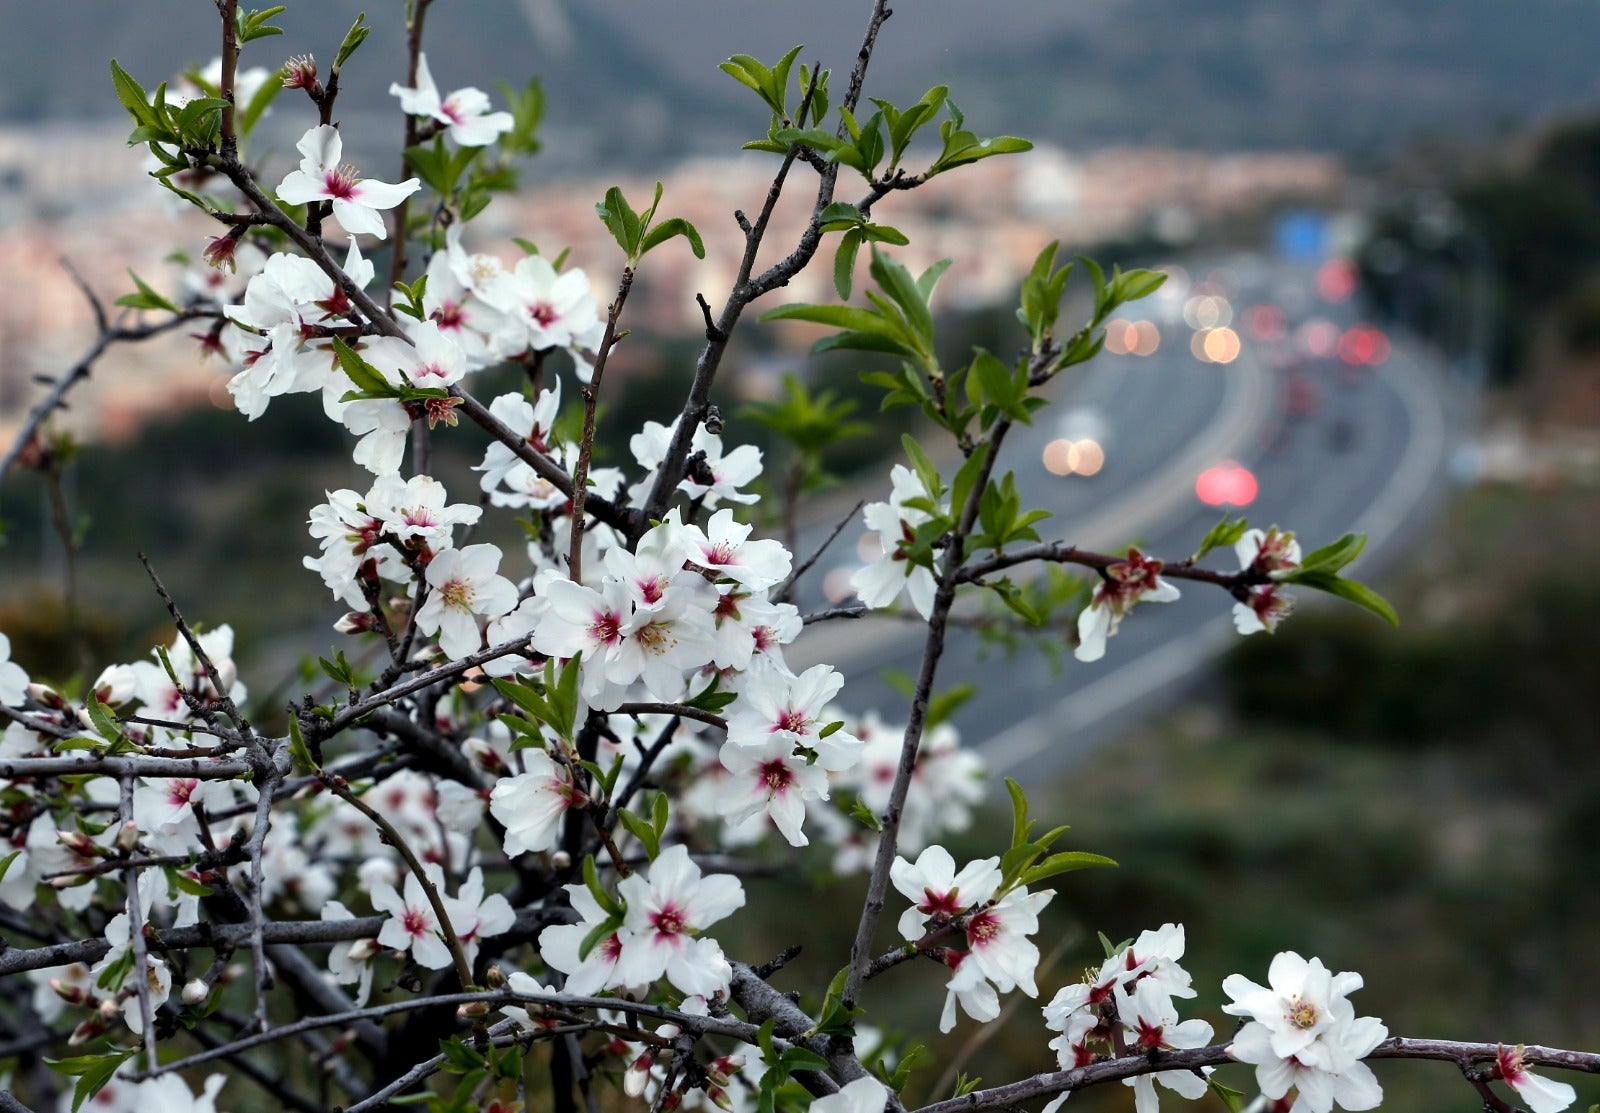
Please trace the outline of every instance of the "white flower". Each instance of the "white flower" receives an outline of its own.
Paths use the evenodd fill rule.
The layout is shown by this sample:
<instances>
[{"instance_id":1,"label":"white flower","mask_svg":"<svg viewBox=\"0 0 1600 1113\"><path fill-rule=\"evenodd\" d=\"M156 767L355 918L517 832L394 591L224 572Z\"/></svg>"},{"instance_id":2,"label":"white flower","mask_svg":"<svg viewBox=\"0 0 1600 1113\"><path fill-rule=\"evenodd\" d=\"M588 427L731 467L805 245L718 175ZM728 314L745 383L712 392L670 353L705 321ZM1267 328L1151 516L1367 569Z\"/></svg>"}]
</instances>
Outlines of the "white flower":
<instances>
[{"instance_id":1,"label":"white flower","mask_svg":"<svg viewBox=\"0 0 1600 1113\"><path fill-rule=\"evenodd\" d=\"M843 1086L835 1093L815 1099L810 1106L810 1113L884 1113L888 1095L886 1087L869 1074L855 1080Z\"/></svg>"},{"instance_id":2,"label":"white flower","mask_svg":"<svg viewBox=\"0 0 1600 1113\"><path fill-rule=\"evenodd\" d=\"M1234 603L1232 614L1236 629L1240 634L1247 635L1263 631L1273 633L1284 617L1291 613L1293 606L1293 597L1281 593L1278 584L1267 584L1250 588L1248 601Z\"/></svg>"},{"instance_id":3,"label":"white flower","mask_svg":"<svg viewBox=\"0 0 1600 1113\"><path fill-rule=\"evenodd\" d=\"M515 914L506 898L497 892L484 897L484 882L481 868L474 867L454 897L443 897L447 914L469 965L475 961L480 940L500 935L508 931L515 921Z\"/></svg>"},{"instance_id":4,"label":"white flower","mask_svg":"<svg viewBox=\"0 0 1600 1113\"><path fill-rule=\"evenodd\" d=\"M875 609L891 605L904 590L919 614L926 619L930 616L936 587L935 573L937 569L911 563L905 557L903 545L910 540L916 529L932 519L928 512L903 505L909 500L931 498L919 478L905 466L897 464L891 470L891 496L888 502L869 503L863 510L864 523L877 534L877 542L881 556L852 575L850 586L867 607Z\"/></svg>"},{"instance_id":5,"label":"white flower","mask_svg":"<svg viewBox=\"0 0 1600 1113\"><path fill-rule=\"evenodd\" d=\"M1197 1019L1179 1022L1171 998L1157 981L1147 979L1138 982L1131 994L1118 985L1114 990L1119 1020L1126 1032L1130 1052L1152 1053L1162 1050L1203 1047L1212 1037L1212 1025ZM1137 1076L1123 1081L1135 1089L1136 1113L1156 1113L1158 1102L1154 1085L1157 1081L1187 1098L1195 1099L1204 1095L1208 1087L1204 1077L1189 1070L1172 1070Z\"/></svg>"},{"instance_id":6,"label":"white flower","mask_svg":"<svg viewBox=\"0 0 1600 1113\"><path fill-rule=\"evenodd\" d=\"M338 984L358 984L358 990L355 1002L358 1007L364 1007L370 995L373 977L372 959L376 953L376 939L360 939L348 944L336 942L331 948L328 959L330 972ZM336 900L330 900L320 909L320 919L324 921L350 920L355 918L342 903Z\"/></svg>"},{"instance_id":7,"label":"white flower","mask_svg":"<svg viewBox=\"0 0 1600 1113\"><path fill-rule=\"evenodd\" d=\"M730 579L748 589L759 590L776 585L789 575L791 556L779 541L768 539L748 540L753 527L734 522L732 509L725 508L713 514L704 530L694 524L678 526L690 560L722 578ZM672 519L676 524L676 510Z\"/></svg>"},{"instance_id":8,"label":"white flower","mask_svg":"<svg viewBox=\"0 0 1600 1113\"><path fill-rule=\"evenodd\" d=\"M663 851L650 866L648 879L635 873L619 882L619 891L627 906L622 954L615 973L625 985L650 984L664 975L680 992L708 996L726 989L731 980L732 970L715 941L699 933L744 905L745 897L739 879L729 875L702 876L699 866L690 859L687 848L679 843Z\"/></svg>"},{"instance_id":9,"label":"white flower","mask_svg":"<svg viewBox=\"0 0 1600 1113\"><path fill-rule=\"evenodd\" d=\"M489 145L501 133L511 130L516 124L509 112L490 112L488 96L475 87L462 88L441 99L427 63L426 54L418 55L416 85L413 89L391 83L390 94L399 98L403 111L410 115L427 117L446 125L447 135L460 146L475 147Z\"/></svg>"},{"instance_id":10,"label":"white flower","mask_svg":"<svg viewBox=\"0 0 1600 1113\"><path fill-rule=\"evenodd\" d=\"M308 130L296 146L303 157L299 168L286 176L277 188L278 198L290 204L305 204L325 200L332 201L333 215L347 232L355 234L365 233L386 239L387 231L378 211L392 209L422 187L416 177L397 184L359 179L353 167L341 164L342 139L336 127L323 125Z\"/></svg>"},{"instance_id":11,"label":"white flower","mask_svg":"<svg viewBox=\"0 0 1600 1113\"><path fill-rule=\"evenodd\" d=\"M773 671L764 672L752 677L728 716L727 743L758 745L764 743L769 735L780 735L796 746L805 746L823 753L829 749L845 748L851 756L849 765L859 759L860 741L842 729L823 739L820 732L828 725L823 712L843 685L843 678L830 665L815 665L797 677Z\"/></svg>"},{"instance_id":12,"label":"white flower","mask_svg":"<svg viewBox=\"0 0 1600 1113\"><path fill-rule=\"evenodd\" d=\"M1164 566L1162 561L1145 557L1137 548L1130 547L1126 557L1106 568L1101 582L1094 588L1089 605L1080 613L1078 623L1079 645L1074 652L1078 660L1089 662L1103 658L1107 638L1115 634L1122 618L1138 602L1169 602L1180 598L1177 588L1161 579L1159 574Z\"/></svg>"},{"instance_id":13,"label":"white flower","mask_svg":"<svg viewBox=\"0 0 1600 1113\"><path fill-rule=\"evenodd\" d=\"M767 814L792 846L808 845L808 840L802 830L806 800L828 799L827 775L820 762L810 764L804 756L796 753L792 742L774 734L766 742L742 745L728 743L721 747L720 758L723 765L733 776L719 795L719 813L732 822L740 822L759 813Z\"/></svg>"},{"instance_id":14,"label":"white flower","mask_svg":"<svg viewBox=\"0 0 1600 1113\"><path fill-rule=\"evenodd\" d=\"M510 857L553 849L559 839L561 819L570 808L586 804L586 797L545 751L538 749L522 750L525 771L515 776L501 778L491 791L490 812L506 829L505 852Z\"/></svg>"},{"instance_id":15,"label":"white flower","mask_svg":"<svg viewBox=\"0 0 1600 1113\"><path fill-rule=\"evenodd\" d=\"M1032 894L1023 886L1006 893L998 902L971 915L967 921L966 936L970 950L969 958L1002 993L1019 987L1030 997L1037 996L1034 974L1040 957L1037 946L1026 937L1038 930L1038 913L1056 895L1050 890Z\"/></svg>"},{"instance_id":16,"label":"white flower","mask_svg":"<svg viewBox=\"0 0 1600 1113\"><path fill-rule=\"evenodd\" d=\"M29 678L23 669L10 660L10 640L4 633L0 633L0 705L9 706L20 706L26 697Z\"/></svg>"},{"instance_id":17,"label":"white flower","mask_svg":"<svg viewBox=\"0 0 1600 1113\"><path fill-rule=\"evenodd\" d=\"M440 647L452 658L464 657L482 648L482 636L477 617L496 618L511 611L517 604L516 586L497 573L502 554L498 547L485 543L439 553L428 565L426 579L433 591L416 615L417 629L426 635L438 634Z\"/></svg>"},{"instance_id":18,"label":"white flower","mask_svg":"<svg viewBox=\"0 0 1600 1113\"><path fill-rule=\"evenodd\" d=\"M586 956L580 957L583 942L594 930L607 921L608 914L584 884L566 885L572 907L581 917L578 923L550 926L539 935L538 948L541 956L548 965L568 975L565 992L576 995L591 995L601 990L624 985L617 970L625 948L622 935L615 931L596 942Z\"/></svg>"},{"instance_id":19,"label":"white flower","mask_svg":"<svg viewBox=\"0 0 1600 1113\"><path fill-rule=\"evenodd\" d=\"M1241 569L1253 571L1278 578L1281 574L1298 567L1302 556L1300 546L1291 532L1281 532L1274 526L1267 530L1253 529L1246 531L1234 547Z\"/></svg>"},{"instance_id":20,"label":"white flower","mask_svg":"<svg viewBox=\"0 0 1600 1113\"><path fill-rule=\"evenodd\" d=\"M1533 1074L1524 1067L1523 1046L1511 1047L1500 1046L1492 1075L1504 1081L1514 1089L1521 1100L1527 1104L1530 1113L1557 1113L1571 1105L1576 1099L1576 1092L1571 1085L1553 1081Z\"/></svg>"},{"instance_id":21,"label":"white flower","mask_svg":"<svg viewBox=\"0 0 1600 1113\"><path fill-rule=\"evenodd\" d=\"M98 984L100 976L109 968L121 962L130 949L131 936L129 918L126 913L120 913L106 924L105 937L111 948L91 970ZM147 952L146 969L142 975L146 980L152 1012L158 1009L170 996L172 975L164 960ZM130 986L128 995L122 1005L123 1016L130 1030L136 1034L143 1034L143 1015L140 994ZM139 978L140 972L130 966L126 978ZM119 990L122 986L108 987ZM123 985L129 985L125 978Z\"/></svg>"},{"instance_id":22,"label":"white flower","mask_svg":"<svg viewBox=\"0 0 1600 1113\"><path fill-rule=\"evenodd\" d=\"M421 881L413 872L406 875L404 900L391 884L380 883L373 886L371 901L374 908L389 915L378 936L381 945L397 951L409 950L417 963L430 969L442 969L452 964L452 954L442 938L439 921ZM437 867L430 863L425 868L436 891L442 889L442 876Z\"/></svg>"},{"instance_id":23,"label":"white flower","mask_svg":"<svg viewBox=\"0 0 1600 1113\"><path fill-rule=\"evenodd\" d=\"M1356 1018L1347 995L1362 985L1361 975L1351 973L1332 974L1315 958L1307 960L1293 952L1282 952L1275 957L1269 971L1270 988L1262 987L1235 973L1223 981L1223 989L1234 1000L1222 1008L1225 1013L1251 1018L1236 1034L1227 1052L1235 1060L1255 1065L1257 1084L1268 1100L1282 1099L1293 1086L1298 1092L1292 1113L1328 1113L1335 1103L1351 1111L1375 1108L1381 1100L1381 1090L1369 1067L1359 1061L1387 1036L1387 1030L1375 1017Z\"/></svg>"},{"instance_id":24,"label":"white flower","mask_svg":"<svg viewBox=\"0 0 1600 1113\"><path fill-rule=\"evenodd\" d=\"M936 845L925 848L915 863L898 857L891 867L890 879L897 890L914 904L901 915L898 927L904 939L915 941L924 934L930 917L936 914L954 917L975 906L985 904L992 898L1002 879L998 857L993 857L970 862L957 873L953 857L944 847Z\"/></svg>"},{"instance_id":25,"label":"white flower","mask_svg":"<svg viewBox=\"0 0 1600 1113\"><path fill-rule=\"evenodd\" d=\"M182 1077L177 1074L167 1074L142 1082L137 1088L136 1108L164 1113L217 1113L214 1100L227 1079L221 1073L208 1076L200 1096L195 1097Z\"/></svg>"},{"instance_id":26,"label":"white flower","mask_svg":"<svg viewBox=\"0 0 1600 1113\"><path fill-rule=\"evenodd\" d=\"M984 1024L997 1018L1000 1011L998 993L972 959L970 953L952 952L947 961L956 963L953 974L947 985L947 997L941 1014L940 1031L946 1033L952 1030L956 1022L956 1007L958 1003L968 1016Z\"/></svg>"},{"instance_id":27,"label":"white flower","mask_svg":"<svg viewBox=\"0 0 1600 1113\"><path fill-rule=\"evenodd\" d=\"M584 271L575 268L559 275L544 255L528 255L521 259L511 271L502 273L480 293L484 301L521 325L523 346L537 351L554 347L593 346L598 344L603 329L597 304L590 291L589 281Z\"/></svg>"}]
</instances>

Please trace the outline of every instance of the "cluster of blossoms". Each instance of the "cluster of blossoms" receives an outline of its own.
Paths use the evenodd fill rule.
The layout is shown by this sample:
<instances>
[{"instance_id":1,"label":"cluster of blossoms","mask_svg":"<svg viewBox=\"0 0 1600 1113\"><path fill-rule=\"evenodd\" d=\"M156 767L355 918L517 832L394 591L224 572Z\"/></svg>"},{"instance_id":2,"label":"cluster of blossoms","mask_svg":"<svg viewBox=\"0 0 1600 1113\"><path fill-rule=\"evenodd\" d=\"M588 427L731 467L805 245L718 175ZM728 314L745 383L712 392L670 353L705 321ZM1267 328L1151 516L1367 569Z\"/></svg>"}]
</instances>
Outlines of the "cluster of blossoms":
<instances>
[{"instance_id":1,"label":"cluster of blossoms","mask_svg":"<svg viewBox=\"0 0 1600 1113\"><path fill-rule=\"evenodd\" d=\"M1274 526L1265 531L1254 529L1248 530L1235 545L1235 553L1243 570L1274 580L1298 567L1301 559L1301 549L1293 533L1283 532ZM1247 598L1235 604L1232 617L1238 632L1246 635L1262 631L1274 632L1279 623L1292 611L1293 599L1282 592L1278 583L1268 582L1248 589Z\"/></svg>"},{"instance_id":2,"label":"cluster of blossoms","mask_svg":"<svg viewBox=\"0 0 1600 1113\"><path fill-rule=\"evenodd\" d=\"M944 948L943 961L953 970L939 1027L947 1033L955 1026L957 1003L971 1018L987 1023L1000 1015L999 994L1019 988L1031 998L1038 995L1034 974L1040 958L1037 946L1027 937L1039 929L1038 914L1054 896L1052 891L1032 893L1023 885L1005 886L999 857L970 862L958 872L951 854L936 844L925 849L915 862L898 857L890 871L891 882L913 905L902 914L897 928L907 941L916 944L954 932L964 935L968 949Z\"/></svg>"},{"instance_id":3,"label":"cluster of blossoms","mask_svg":"<svg viewBox=\"0 0 1600 1113\"><path fill-rule=\"evenodd\" d=\"M1090 602L1080 614L1077 626L1079 643L1074 653L1078 660L1087 662L1099 660L1105 653L1107 639L1116 633L1122 620L1135 604L1147 602L1172 602L1180 597L1179 589L1159 576L1165 564L1160 560L1147 557L1135 547L1130 547L1125 558L1108 566L1092 592Z\"/></svg>"}]
</instances>

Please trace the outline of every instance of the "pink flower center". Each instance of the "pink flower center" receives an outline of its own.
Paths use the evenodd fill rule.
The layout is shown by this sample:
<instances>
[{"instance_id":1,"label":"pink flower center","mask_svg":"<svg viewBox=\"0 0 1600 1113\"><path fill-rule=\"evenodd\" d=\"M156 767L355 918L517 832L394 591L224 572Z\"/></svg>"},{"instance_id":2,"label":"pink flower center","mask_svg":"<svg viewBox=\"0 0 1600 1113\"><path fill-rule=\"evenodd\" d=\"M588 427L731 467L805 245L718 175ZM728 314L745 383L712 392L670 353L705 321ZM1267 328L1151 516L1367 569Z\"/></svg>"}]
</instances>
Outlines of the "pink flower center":
<instances>
[{"instance_id":1,"label":"pink flower center","mask_svg":"<svg viewBox=\"0 0 1600 1113\"><path fill-rule=\"evenodd\" d=\"M782 730L800 734L806 733L809 721L804 711L786 707L778 716L774 731Z\"/></svg>"},{"instance_id":2,"label":"pink flower center","mask_svg":"<svg viewBox=\"0 0 1600 1113\"><path fill-rule=\"evenodd\" d=\"M180 779L172 782L168 791L168 802L173 805L180 806L189 804L193 793L198 788L198 779Z\"/></svg>"},{"instance_id":3,"label":"pink flower center","mask_svg":"<svg viewBox=\"0 0 1600 1113\"><path fill-rule=\"evenodd\" d=\"M545 302L539 302L529 307L528 312L530 317L541 327L549 327L559 316L553 306Z\"/></svg>"},{"instance_id":4,"label":"pink flower center","mask_svg":"<svg viewBox=\"0 0 1600 1113\"><path fill-rule=\"evenodd\" d=\"M620 618L615 612L606 611L595 614L588 628L588 635L591 640L606 645L612 645L620 640Z\"/></svg>"},{"instance_id":5,"label":"pink flower center","mask_svg":"<svg viewBox=\"0 0 1600 1113\"><path fill-rule=\"evenodd\" d=\"M403 930L409 935L415 938L421 938L429 931L431 926L427 917L422 911L407 907L402 919Z\"/></svg>"},{"instance_id":6,"label":"pink flower center","mask_svg":"<svg viewBox=\"0 0 1600 1113\"><path fill-rule=\"evenodd\" d=\"M324 171L324 185L328 196L333 199L349 200L354 194L356 184L359 179L353 166L347 164L337 168Z\"/></svg>"},{"instance_id":7,"label":"pink flower center","mask_svg":"<svg viewBox=\"0 0 1600 1113\"><path fill-rule=\"evenodd\" d=\"M735 559L735 551L732 545L724 541L720 541L702 548L705 558L705 562L708 567L719 567L733 563Z\"/></svg>"},{"instance_id":8,"label":"pink flower center","mask_svg":"<svg viewBox=\"0 0 1600 1113\"><path fill-rule=\"evenodd\" d=\"M990 943L1000 934L1002 925L999 918L990 910L978 914L969 921L967 931L969 945L980 946Z\"/></svg>"},{"instance_id":9,"label":"pink flower center","mask_svg":"<svg viewBox=\"0 0 1600 1113\"><path fill-rule=\"evenodd\" d=\"M786 789L792 782L794 774L782 760L774 760L764 763L758 767L759 777L766 785L769 792L778 793Z\"/></svg>"},{"instance_id":10,"label":"pink flower center","mask_svg":"<svg viewBox=\"0 0 1600 1113\"><path fill-rule=\"evenodd\" d=\"M942 914L954 917L963 907L959 900L959 888L944 892L937 893L930 888L924 887L924 900L918 906L926 914Z\"/></svg>"},{"instance_id":11,"label":"pink flower center","mask_svg":"<svg viewBox=\"0 0 1600 1113\"><path fill-rule=\"evenodd\" d=\"M674 936L684 933L686 921L683 913L674 906L670 904L650 916L650 920L659 935Z\"/></svg>"},{"instance_id":12,"label":"pink flower center","mask_svg":"<svg viewBox=\"0 0 1600 1113\"><path fill-rule=\"evenodd\" d=\"M433 314L433 318L441 329L458 329L463 328L466 318L461 306L453 302L446 302Z\"/></svg>"}]
</instances>

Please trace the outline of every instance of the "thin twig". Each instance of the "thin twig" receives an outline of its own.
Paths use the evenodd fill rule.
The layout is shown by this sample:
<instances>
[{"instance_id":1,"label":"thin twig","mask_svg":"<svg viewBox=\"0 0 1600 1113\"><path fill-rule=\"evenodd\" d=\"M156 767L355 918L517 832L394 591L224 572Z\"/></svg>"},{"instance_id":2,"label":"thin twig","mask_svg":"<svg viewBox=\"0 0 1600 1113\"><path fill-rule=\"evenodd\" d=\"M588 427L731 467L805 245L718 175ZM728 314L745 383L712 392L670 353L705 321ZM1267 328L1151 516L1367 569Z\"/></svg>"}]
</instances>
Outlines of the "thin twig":
<instances>
[{"instance_id":1,"label":"thin twig","mask_svg":"<svg viewBox=\"0 0 1600 1113\"><path fill-rule=\"evenodd\" d=\"M779 603L788 601L795 585L804 574L816 563L865 505L865 499L857 501L850 511L841 519L828 536L809 557L796 566L791 573L770 596L772 602Z\"/></svg>"}]
</instances>

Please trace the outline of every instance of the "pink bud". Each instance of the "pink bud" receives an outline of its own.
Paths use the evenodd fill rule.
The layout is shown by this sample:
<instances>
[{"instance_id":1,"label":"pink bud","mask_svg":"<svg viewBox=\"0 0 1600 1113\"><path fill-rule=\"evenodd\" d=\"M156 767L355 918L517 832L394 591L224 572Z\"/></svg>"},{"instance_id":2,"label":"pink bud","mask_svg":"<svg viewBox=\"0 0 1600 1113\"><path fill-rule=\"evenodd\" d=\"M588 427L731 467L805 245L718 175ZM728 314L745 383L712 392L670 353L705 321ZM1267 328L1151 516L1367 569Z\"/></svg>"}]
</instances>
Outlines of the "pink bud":
<instances>
[{"instance_id":1,"label":"pink bud","mask_svg":"<svg viewBox=\"0 0 1600 1113\"><path fill-rule=\"evenodd\" d=\"M624 1077L624 1090L628 1097L639 1098L644 1092L654 1060L649 1052L642 1054L628 1067Z\"/></svg>"},{"instance_id":2,"label":"pink bud","mask_svg":"<svg viewBox=\"0 0 1600 1113\"><path fill-rule=\"evenodd\" d=\"M204 1001L209 994L209 986L201 979L197 978L190 981L184 986L181 996L184 1004L197 1005Z\"/></svg>"},{"instance_id":3,"label":"pink bud","mask_svg":"<svg viewBox=\"0 0 1600 1113\"><path fill-rule=\"evenodd\" d=\"M314 56L307 54L290 57L285 63L282 72L284 88L302 88L310 90L317 86L317 68Z\"/></svg>"}]
</instances>

